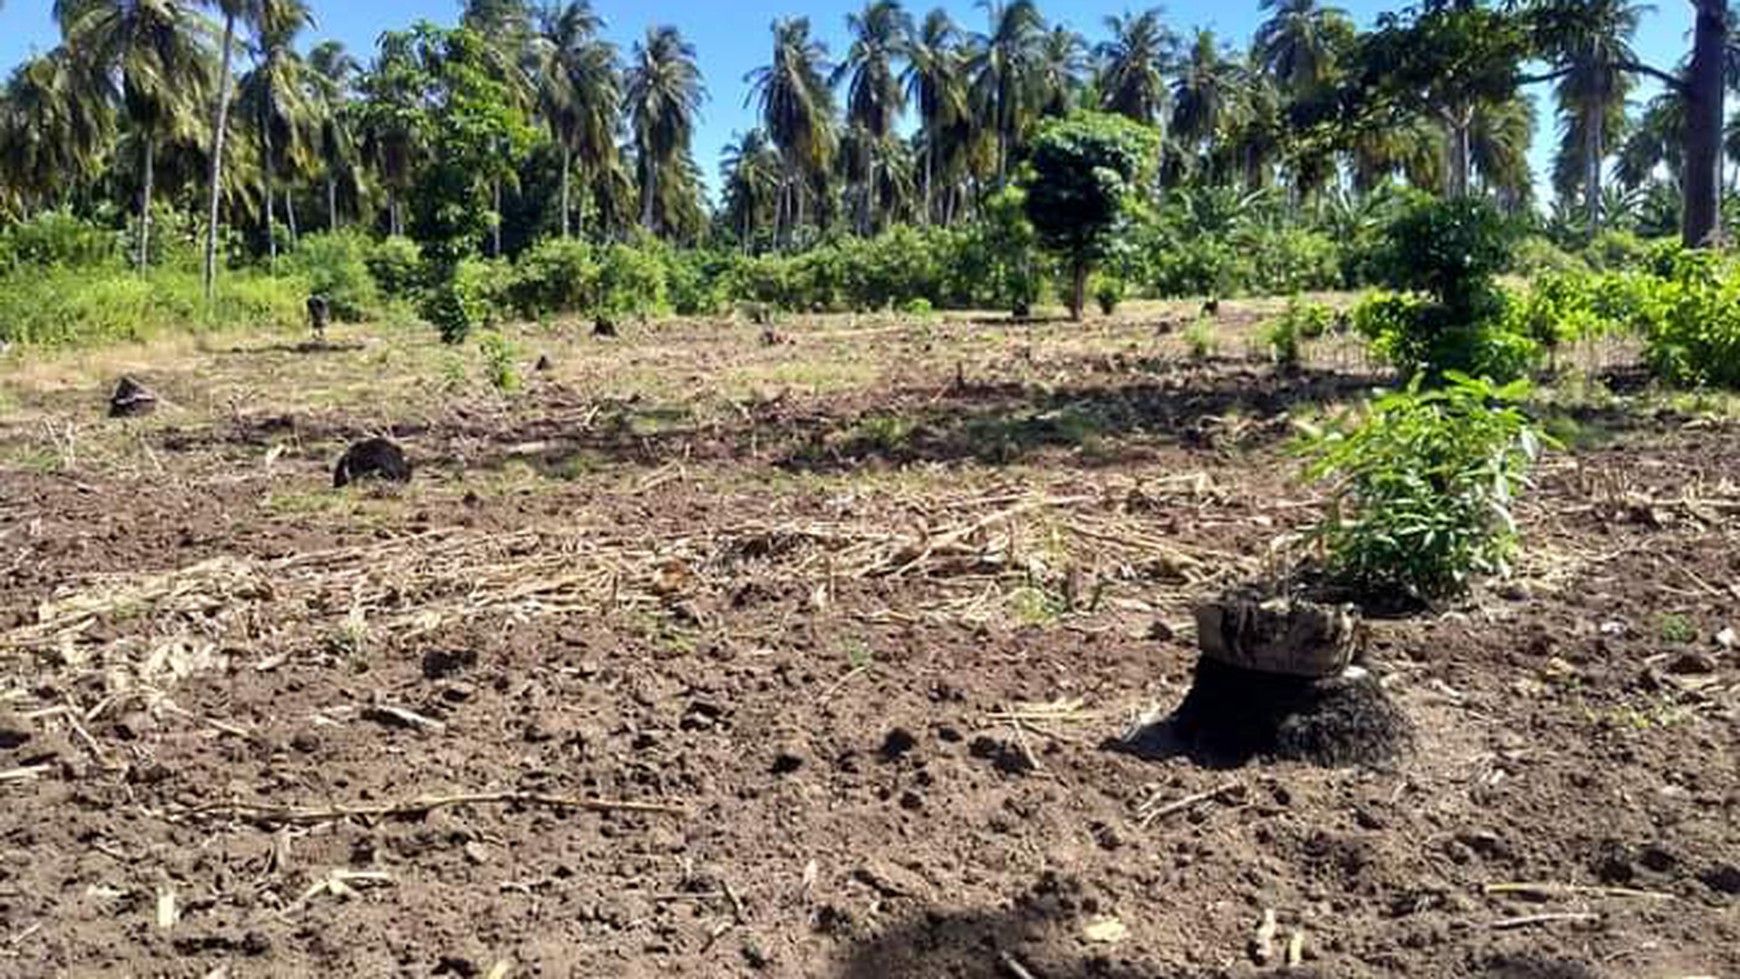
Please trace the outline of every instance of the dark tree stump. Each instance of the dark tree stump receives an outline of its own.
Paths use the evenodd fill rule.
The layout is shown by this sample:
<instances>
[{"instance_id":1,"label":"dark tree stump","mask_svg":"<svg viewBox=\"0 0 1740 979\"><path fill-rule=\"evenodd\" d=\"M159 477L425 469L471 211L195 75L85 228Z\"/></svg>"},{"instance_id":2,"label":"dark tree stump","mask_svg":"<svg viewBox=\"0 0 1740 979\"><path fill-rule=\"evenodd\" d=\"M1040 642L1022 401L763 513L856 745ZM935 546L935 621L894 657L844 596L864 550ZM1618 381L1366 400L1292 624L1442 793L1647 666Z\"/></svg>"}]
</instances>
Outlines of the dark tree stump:
<instances>
[{"instance_id":1,"label":"dark tree stump","mask_svg":"<svg viewBox=\"0 0 1740 979\"><path fill-rule=\"evenodd\" d=\"M608 317L600 316L595 319L593 329L593 336L603 338L614 338L618 336L618 329L614 320Z\"/></svg>"},{"instance_id":2,"label":"dark tree stump","mask_svg":"<svg viewBox=\"0 0 1740 979\"><path fill-rule=\"evenodd\" d=\"M1354 661L1359 627L1356 609L1351 605L1335 606L1287 598L1264 599L1255 594L1235 592L1219 599L1201 603L1195 609L1199 646L1204 657L1247 670L1310 678L1322 678L1340 675Z\"/></svg>"},{"instance_id":3,"label":"dark tree stump","mask_svg":"<svg viewBox=\"0 0 1740 979\"><path fill-rule=\"evenodd\" d=\"M324 341L326 330L330 320L330 303L327 297L321 294L314 294L309 296L306 305L310 328L313 335L318 341Z\"/></svg>"},{"instance_id":4,"label":"dark tree stump","mask_svg":"<svg viewBox=\"0 0 1740 979\"><path fill-rule=\"evenodd\" d=\"M135 417L152 414L157 406L157 397L141 384L129 377L121 377L111 397L110 402L109 416L113 418Z\"/></svg>"},{"instance_id":5,"label":"dark tree stump","mask_svg":"<svg viewBox=\"0 0 1740 979\"><path fill-rule=\"evenodd\" d=\"M1412 726L1370 672L1356 666L1339 675L1325 678L1299 677L1247 670L1204 657L1199 661L1193 686L1170 721L1174 734L1198 756L1217 764L1242 764L1257 756L1294 760L1327 767L1379 766L1394 762L1412 746Z\"/></svg>"},{"instance_id":6,"label":"dark tree stump","mask_svg":"<svg viewBox=\"0 0 1740 979\"><path fill-rule=\"evenodd\" d=\"M338 462L334 470L334 488L341 488L366 479L375 479L399 483L409 482L412 476L412 468L399 446L384 438L371 438L352 444Z\"/></svg>"}]
</instances>

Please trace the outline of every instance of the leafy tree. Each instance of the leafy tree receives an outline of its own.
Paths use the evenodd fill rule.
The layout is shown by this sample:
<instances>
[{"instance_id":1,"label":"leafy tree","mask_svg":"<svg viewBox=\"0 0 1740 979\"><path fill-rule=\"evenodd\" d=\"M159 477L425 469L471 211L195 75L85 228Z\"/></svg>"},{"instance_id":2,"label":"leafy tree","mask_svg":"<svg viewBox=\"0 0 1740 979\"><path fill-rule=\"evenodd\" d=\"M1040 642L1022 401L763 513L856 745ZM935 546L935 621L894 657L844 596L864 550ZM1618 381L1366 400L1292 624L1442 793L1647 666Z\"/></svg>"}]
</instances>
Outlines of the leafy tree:
<instances>
[{"instance_id":1,"label":"leafy tree","mask_svg":"<svg viewBox=\"0 0 1740 979\"><path fill-rule=\"evenodd\" d=\"M1090 66L1086 41L1080 34L1062 25L1056 25L1043 36L1033 67L1034 106L1038 114L1045 116L1062 116L1074 107Z\"/></svg>"},{"instance_id":2,"label":"leafy tree","mask_svg":"<svg viewBox=\"0 0 1740 979\"><path fill-rule=\"evenodd\" d=\"M70 53L63 46L16 67L0 96L0 204L10 202L27 216L34 208L64 201L73 184L90 177L113 136L114 114L108 101L90 98L88 86Z\"/></svg>"},{"instance_id":3,"label":"leafy tree","mask_svg":"<svg viewBox=\"0 0 1740 979\"><path fill-rule=\"evenodd\" d=\"M1634 86L1634 76L1628 68L1638 62L1630 43L1639 25L1643 8L1629 0L1581 0L1573 5L1553 1L1535 9L1537 44L1548 60L1564 65L1555 93L1561 117L1561 156L1581 161L1581 172L1573 179L1556 181L1559 190L1567 196L1581 184L1589 229L1598 231L1601 221L1602 165L1609 152L1609 136L1623 124L1625 100Z\"/></svg>"},{"instance_id":4,"label":"leafy tree","mask_svg":"<svg viewBox=\"0 0 1740 979\"><path fill-rule=\"evenodd\" d=\"M1243 73L1221 47L1212 31L1198 30L1174 82L1171 133L1186 161L1212 152L1213 143L1235 104Z\"/></svg>"},{"instance_id":5,"label":"leafy tree","mask_svg":"<svg viewBox=\"0 0 1740 979\"><path fill-rule=\"evenodd\" d=\"M1317 0L1262 0L1261 8L1271 15L1258 29L1253 41L1253 51L1264 69L1295 95L1310 92L1329 81L1335 68L1338 40L1352 32L1352 23L1345 11L1337 7L1323 5Z\"/></svg>"},{"instance_id":6,"label":"leafy tree","mask_svg":"<svg viewBox=\"0 0 1740 979\"><path fill-rule=\"evenodd\" d=\"M1446 191L1451 196L1467 196L1473 164L1472 136L1477 114L1483 105L1506 102L1514 96L1523 79L1519 67L1532 52L1523 23L1509 12L1468 0L1427 0L1402 14L1382 14L1375 30L1362 38L1349 101L1364 111L1377 113L1384 123L1396 123L1400 115L1417 114L1433 120L1445 131Z\"/></svg>"},{"instance_id":7,"label":"leafy tree","mask_svg":"<svg viewBox=\"0 0 1740 979\"><path fill-rule=\"evenodd\" d=\"M1042 245L1064 259L1070 274L1069 304L1072 317L1080 321L1085 306L1087 282L1094 265L1109 254L1123 228L1130 201L1143 182L1158 143L1155 131L1116 115L1080 112L1042 124L1033 140L1025 166L1026 212Z\"/></svg>"}]
</instances>

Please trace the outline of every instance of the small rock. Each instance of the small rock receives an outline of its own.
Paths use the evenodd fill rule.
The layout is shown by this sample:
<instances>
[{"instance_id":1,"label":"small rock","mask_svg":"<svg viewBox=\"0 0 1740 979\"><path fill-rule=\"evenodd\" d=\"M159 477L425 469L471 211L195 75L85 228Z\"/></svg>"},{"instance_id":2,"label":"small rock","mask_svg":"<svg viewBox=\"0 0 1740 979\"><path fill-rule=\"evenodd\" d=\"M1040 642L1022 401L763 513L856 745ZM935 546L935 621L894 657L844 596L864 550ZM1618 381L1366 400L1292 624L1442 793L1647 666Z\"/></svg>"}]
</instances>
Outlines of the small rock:
<instances>
[{"instance_id":1,"label":"small rock","mask_svg":"<svg viewBox=\"0 0 1740 979\"><path fill-rule=\"evenodd\" d=\"M553 370L554 365L547 353L539 356L534 368L538 372L548 372Z\"/></svg>"},{"instance_id":2,"label":"small rock","mask_svg":"<svg viewBox=\"0 0 1740 979\"><path fill-rule=\"evenodd\" d=\"M917 897L925 894L930 887L918 874L897 865L885 862L875 862L855 869L852 873L852 879L870 888L885 897Z\"/></svg>"},{"instance_id":3,"label":"small rock","mask_svg":"<svg viewBox=\"0 0 1740 979\"><path fill-rule=\"evenodd\" d=\"M793 773L802 768L804 761L802 757L794 752L788 750L779 752L774 758L770 766L770 773L776 775L785 775Z\"/></svg>"},{"instance_id":4,"label":"small rock","mask_svg":"<svg viewBox=\"0 0 1740 979\"><path fill-rule=\"evenodd\" d=\"M1732 627L1725 627L1716 634L1715 643L1725 649L1732 650L1740 647L1740 634Z\"/></svg>"},{"instance_id":5,"label":"small rock","mask_svg":"<svg viewBox=\"0 0 1740 979\"><path fill-rule=\"evenodd\" d=\"M111 397L109 413L110 418L136 417L151 414L157 406L157 397L140 383L129 377L121 377Z\"/></svg>"},{"instance_id":6,"label":"small rock","mask_svg":"<svg viewBox=\"0 0 1740 979\"><path fill-rule=\"evenodd\" d=\"M604 338L613 338L619 336L616 322L608 317L601 316L594 319L593 336Z\"/></svg>"},{"instance_id":7,"label":"small rock","mask_svg":"<svg viewBox=\"0 0 1740 979\"><path fill-rule=\"evenodd\" d=\"M1175 633L1171 626L1162 619L1155 619L1149 627L1147 634L1149 640L1164 642L1174 639Z\"/></svg>"},{"instance_id":8,"label":"small rock","mask_svg":"<svg viewBox=\"0 0 1740 979\"><path fill-rule=\"evenodd\" d=\"M752 970L762 970L771 965L771 959L758 942L753 939L744 940L741 949L741 953L745 962Z\"/></svg>"},{"instance_id":9,"label":"small rock","mask_svg":"<svg viewBox=\"0 0 1740 979\"><path fill-rule=\"evenodd\" d=\"M342 488L367 478L378 478L391 482L406 483L412 479L412 468L400 447L387 439L378 437L362 440L350 446L335 466L333 481L335 488Z\"/></svg>"},{"instance_id":10,"label":"small rock","mask_svg":"<svg viewBox=\"0 0 1740 979\"><path fill-rule=\"evenodd\" d=\"M318 735L312 732L304 731L294 735L289 742L291 749L303 754L312 754L320 750L322 743Z\"/></svg>"}]
</instances>

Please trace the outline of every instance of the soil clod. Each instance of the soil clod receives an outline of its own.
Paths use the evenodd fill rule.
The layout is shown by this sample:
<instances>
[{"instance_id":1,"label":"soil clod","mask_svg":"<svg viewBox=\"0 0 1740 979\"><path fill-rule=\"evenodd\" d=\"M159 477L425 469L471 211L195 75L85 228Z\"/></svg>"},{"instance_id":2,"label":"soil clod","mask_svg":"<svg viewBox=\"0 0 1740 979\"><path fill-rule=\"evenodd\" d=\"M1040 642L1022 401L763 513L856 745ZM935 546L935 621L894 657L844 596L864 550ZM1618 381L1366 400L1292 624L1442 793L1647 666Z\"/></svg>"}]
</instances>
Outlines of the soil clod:
<instances>
[{"instance_id":1,"label":"soil clod","mask_svg":"<svg viewBox=\"0 0 1740 979\"><path fill-rule=\"evenodd\" d=\"M158 397L139 382L130 377L121 377L110 399L109 416L113 418L136 417L148 415L154 412L157 406Z\"/></svg>"},{"instance_id":2,"label":"soil clod","mask_svg":"<svg viewBox=\"0 0 1740 979\"><path fill-rule=\"evenodd\" d=\"M333 481L336 489L367 479L377 479L400 483L409 482L412 477L412 468L400 447L387 439L375 437L352 444L335 466Z\"/></svg>"}]
</instances>

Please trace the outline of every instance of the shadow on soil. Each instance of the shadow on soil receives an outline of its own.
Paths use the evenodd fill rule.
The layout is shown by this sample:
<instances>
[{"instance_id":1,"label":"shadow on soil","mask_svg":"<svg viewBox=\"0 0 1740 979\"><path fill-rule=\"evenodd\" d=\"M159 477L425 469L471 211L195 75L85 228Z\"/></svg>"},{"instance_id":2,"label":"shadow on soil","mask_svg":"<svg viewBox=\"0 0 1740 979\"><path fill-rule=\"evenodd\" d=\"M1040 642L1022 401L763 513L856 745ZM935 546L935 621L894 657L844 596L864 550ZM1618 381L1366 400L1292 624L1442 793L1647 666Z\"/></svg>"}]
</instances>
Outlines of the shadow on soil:
<instances>
[{"instance_id":1,"label":"shadow on soil","mask_svg":"<svg viewBox=\"0 0 1740 979\"><path fill-rule=\"evenodd\" d=\"M1087 466L1126 462L1155 444L1178 444L1202 449L1262 447L1290 436L1289 411L1351 399L1382 382L1376 377L1316 371L1281 376L1267 370L1249 369L1050 389L1021 384L975 384L894 391L869 404L791 403L782 399L740 408L739 420L703 423L662 415L653 406L621 404L603 410L562 411L509 428L464 433L485 442L485 451L467 464L488 469L518 460L558 474L579 458L604 463L658 465L675 459L758 460L797 472L833 472L879 463L890 465L966 462L1012 464L1046 451L1071 451Z\"/></svg>"},{"instance_id":2,"label":"shadow on soil","mask_svg":"<svg viewBox=\"0 0 1740 979\"><path fill-rule=\"evenodd\" d=\"M831 979L1231 979L1277 973L1246 966L1160 971L1130 962L1130 955L1164 950L1089 945L1079 934L1083 915L990 910L962 912L930 911L904 920L877 935L852 944L841 957ZM1503 956L1489 958L1453 974L1478 979L1600 979L1585 965L1542 956ZM1283 971L1294 979L1324 979L1375 974L1357 966L1350 972L1346 963L1330 963Z\"/></svg>"}]
</instances>

